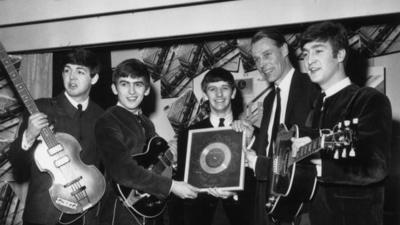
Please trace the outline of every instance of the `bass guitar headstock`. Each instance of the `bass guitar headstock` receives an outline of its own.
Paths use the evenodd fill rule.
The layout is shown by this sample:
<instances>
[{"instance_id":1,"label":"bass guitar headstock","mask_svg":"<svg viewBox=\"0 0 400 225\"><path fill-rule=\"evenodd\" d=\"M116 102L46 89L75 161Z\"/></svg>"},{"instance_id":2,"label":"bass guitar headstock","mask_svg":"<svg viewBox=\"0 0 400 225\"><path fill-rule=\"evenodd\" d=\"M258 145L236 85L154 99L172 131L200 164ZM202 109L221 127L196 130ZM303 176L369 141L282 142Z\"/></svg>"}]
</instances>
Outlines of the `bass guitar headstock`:
<instances>
[{"instance_id":1,"label":"bass guitar headstock","mask_svg":"<svg viewBox=\"0 0 400 225\"><path fill-rule=\"evenodd\" d=\"M333 158L335 159L351 157L355 157L356 155L355 142L357 135L358 122L358 118L355 118L351 120L346 120L335 125L332 130L328 129L323 129L320 131L320 135L323 140L323 144L327 150L335 151Z\"/></svg>"}]
</instances>

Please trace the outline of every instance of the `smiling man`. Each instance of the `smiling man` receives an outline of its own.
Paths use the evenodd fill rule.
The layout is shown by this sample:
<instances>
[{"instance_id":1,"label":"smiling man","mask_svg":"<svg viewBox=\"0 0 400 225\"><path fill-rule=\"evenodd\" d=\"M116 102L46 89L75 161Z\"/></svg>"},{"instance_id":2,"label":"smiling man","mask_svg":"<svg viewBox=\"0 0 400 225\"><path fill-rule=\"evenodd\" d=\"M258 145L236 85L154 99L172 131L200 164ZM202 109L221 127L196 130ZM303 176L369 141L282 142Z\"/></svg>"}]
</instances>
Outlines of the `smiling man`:
<instances>
[{"instance_id":1,"label":"smiling man","mask_svg":"<svg viewBox=\"0 0 400 225\"><path fill-rule=\"evenodd\" d=\"M146 96L150 94L150 75L145 65L140 61L136 59L129 59L120 63L116 68L112 76L112 90L118 99L117 105L109 108L101 117L96 124L95 130L95 134L98 147L106 173L106 178L110 182L114 182L125 187L137 190L154 196L160 199L166 199L171 192L181 198L196 198L198 189L184 182L179 182L155 173L139 164L132 156L143 153L148 140L157 135L153 123L141 112L141 104ZM100 213L100 224L150 224L155 224L157 219L145 218L138 214L132 212L125 206L125 202L121 201L115 188L108 185Z\"/></svg>"},{"instance_id":2,"label":"smiling man","mask_svg":"<svg viewBox=\"0 0 400 225\"><path fill-rule=\"evenodd\" d=\"M258 70L270 87L270 91L264 99L263 110L263 116L260 128L254 143L250 150L245 151L248 162L248 166L254 171L254 176L256 180L255 191L255 208L252 224L258 225L273 224L273 222L267 215L265 206L269 192L269 179L271 171L270 169L271 163L270 158L274 151L274 144L276 137L279 123L284 123L289 127L294 124L304 127L308 114L312 108L314 100L318 93L318 87L311 82L309 77L305 74L300 73L294 66L296 62L292 62L291 52L289 46L284 37L280 32L274 29L266 29L258 32L254 35L251 41L251 53ZM293 222L298 214L289 213L284 217L278 218L274 218L274 221L280 224ZM254 189L254 187L248 186L247 189Z\"/></svg>"},{"instance_id":3,"label":"smiling man","mask_svg":"<svg viewBox=\"0 0 400 225\"><path fill-rule=\"evenodd\" d=\"M338 159L333 151L326 151L322 150L316 159L312 160L318 168L318 188L311 206L310 219L312 225L342 225L346 224L361 225L378 225L383 224L384 180L388 172L388 159L390 148L392 123L391 106L389 100L385 95L370 87L360 87L352 83L345 71L348 48L347 32L342 24L331 22L322 22L310 26L301 36L300 42L303 52L305 65L312 81L316 83L321 87L324 96L322 105L314 110L312 128L323 129L332 129L337 123L358 118L357 135L354 141L355 157L349 157L350 152L345 149L340 149L342 157ZM296 152L300 146L310 141L308 137L293 140L293 148Z\"/></svg>"},{"instance_id":4,"label":"smiling man","mask_svg":"<svg viewBox=\"0 0 400 225\"><path fill-rule=\"evenodd\" d=\"M178 169L176 179L183 180L185 165L188 136L189 130L200 129L205 128L230 127L233 121L238 118L239 113L232 109L232 104L237 93L234 77L230 72L222 68L214 68L206 73L201 83L201 87L203 92L204 97L209 107L208 117L192 125L180 134L178 140ZM175 201L174 209L170 209L171 224L178 225L184 224L191 225L212 225L215 213L225 212L230 224L235 225L247 224L249 220L248 216L251 211L250 207L244 206L249 204L244 204L249 198L243 196L241 191L235 198L234 193L220 190L215 188L209 190L211 195L204 193L200 193L197 199L190 199L182 201ZM224 211L216 210L221 198L221 200Z\"/></svg>"}]
</instances>

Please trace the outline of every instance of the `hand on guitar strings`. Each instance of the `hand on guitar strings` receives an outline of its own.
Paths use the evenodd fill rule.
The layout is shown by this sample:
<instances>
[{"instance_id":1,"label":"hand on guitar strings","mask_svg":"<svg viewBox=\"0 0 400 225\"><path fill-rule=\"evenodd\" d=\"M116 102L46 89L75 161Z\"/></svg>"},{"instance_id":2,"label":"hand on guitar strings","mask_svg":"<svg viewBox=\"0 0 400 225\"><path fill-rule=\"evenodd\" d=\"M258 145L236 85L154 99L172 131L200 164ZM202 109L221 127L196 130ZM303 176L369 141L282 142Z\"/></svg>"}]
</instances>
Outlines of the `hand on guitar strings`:
<instances>
[{"instance_id":1,"label":"hand on guitar strings","mask_svg":"<svg viewBox=\"0 0 400 225\"><path fill-rule=\"evenodd\" d=\"M215 197L219 198L226 199L232 196L233 197L237 195L235 192L234 192L223 190L219 188L213 187L214 188L209 188L207 189L207 193Z\"/></svg>"},{"instance_id":2,"label":"hand on guitar strings","mask_svg":"<svg viewBox=\"0 0 400 225\"><path fill-rule=\"evenodd\" d=\"M197 198L198 192L201 191L197 188L185 182L181 181L177 181L173 180L172 182L171 191L173 193L177 196L183 199L190 198L188 199L192 199Z\"/></svg>"},{"instance_id":3,"label":"hand on guitar strings","mask_svg":"<svg viewBox=\"0 0 400 225\"><path fill-rule=\"evenodd\" d=\"M300 148L301 147L311 142L311 138L309 137L302 137L300 138L291 138L292 144L292 157L296 157L297 153Z\"/></svg>"}]
</instances>

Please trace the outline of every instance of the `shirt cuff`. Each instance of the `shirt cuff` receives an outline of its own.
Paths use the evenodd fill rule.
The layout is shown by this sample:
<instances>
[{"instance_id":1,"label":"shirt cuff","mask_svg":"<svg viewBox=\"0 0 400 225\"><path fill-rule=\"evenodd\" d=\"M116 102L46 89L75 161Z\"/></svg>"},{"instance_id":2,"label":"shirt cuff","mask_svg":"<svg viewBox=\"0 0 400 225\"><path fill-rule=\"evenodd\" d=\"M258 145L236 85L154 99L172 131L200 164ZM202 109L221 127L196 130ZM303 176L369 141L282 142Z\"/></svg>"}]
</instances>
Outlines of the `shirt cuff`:
<instances>
[{"instance_id":1,"label":"shirt cuff","mask_svg":"<svg viewBox=\"0 0 400 225\"><path fill-rule=\"evenodd\" d=\"M25 130L22 137L21 148L26 151L29 150L30 146L31 148L35 140L34 139L29 141L28 142L28 138L26 136L26 132Z\"/></svg>"}]
</instances>

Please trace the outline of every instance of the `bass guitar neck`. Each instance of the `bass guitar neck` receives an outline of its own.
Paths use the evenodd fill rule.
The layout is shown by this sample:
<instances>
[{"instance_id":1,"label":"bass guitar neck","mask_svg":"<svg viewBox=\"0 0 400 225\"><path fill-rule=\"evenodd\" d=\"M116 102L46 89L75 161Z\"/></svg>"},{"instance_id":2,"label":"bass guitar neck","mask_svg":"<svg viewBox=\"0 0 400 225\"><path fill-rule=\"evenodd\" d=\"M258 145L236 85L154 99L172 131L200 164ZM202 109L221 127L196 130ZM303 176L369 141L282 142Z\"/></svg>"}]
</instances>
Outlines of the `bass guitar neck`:
<instances>
[{"instance_id":1,"label":"bass guitar neck","mask_svg":"<svg viewBox=\"0 0 400 225\"><path fill-rule=\"evenodd\" d=\"M41 171L46 172L52 177L52 185L49 190L50 197L55 207L64 213L73 214L81 213L95 205L101 198L105 191L105 181L104 177L96 167L92 165L88 166L81 161L80 156L81 146L73 136L65 133L60 133L54 134L49 127L44 127L40 133L41 139L34 153L34 159L38 167ZM7 72L19 96L27 110L31 115L40 111L22 79L12 63L3 45L0 42L0 60Z\"/></svg>"}]
</instances>

